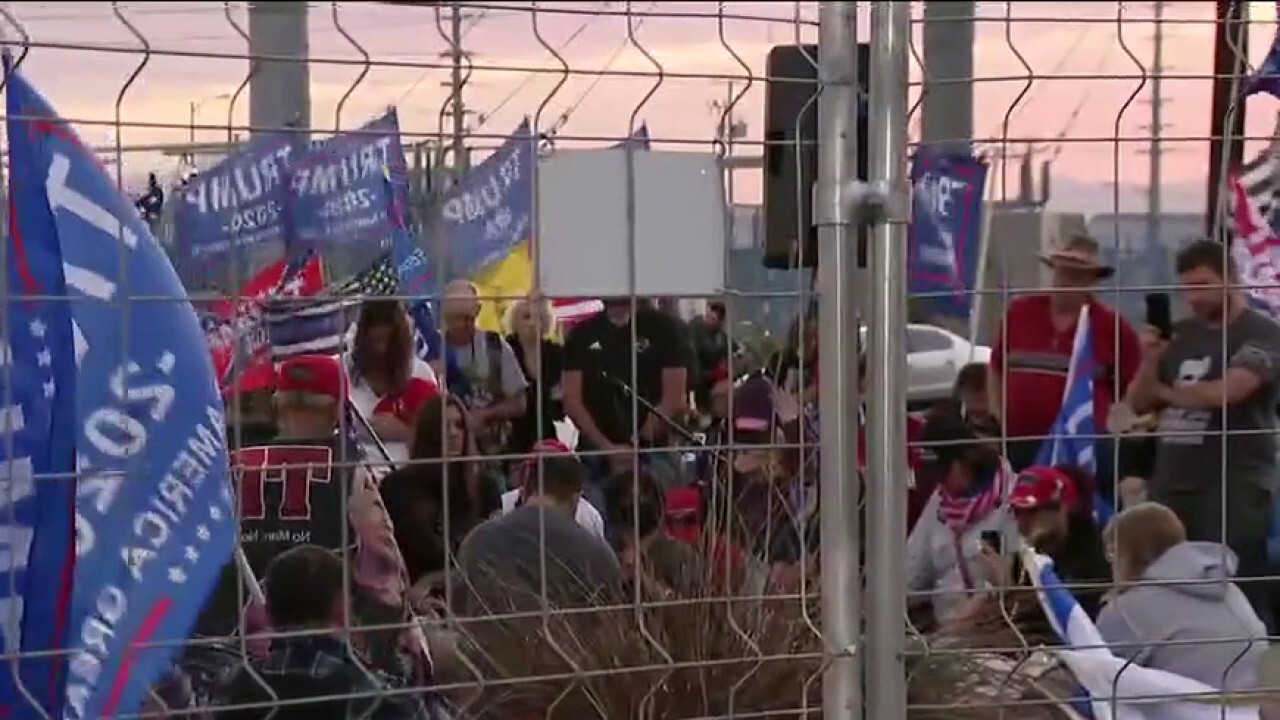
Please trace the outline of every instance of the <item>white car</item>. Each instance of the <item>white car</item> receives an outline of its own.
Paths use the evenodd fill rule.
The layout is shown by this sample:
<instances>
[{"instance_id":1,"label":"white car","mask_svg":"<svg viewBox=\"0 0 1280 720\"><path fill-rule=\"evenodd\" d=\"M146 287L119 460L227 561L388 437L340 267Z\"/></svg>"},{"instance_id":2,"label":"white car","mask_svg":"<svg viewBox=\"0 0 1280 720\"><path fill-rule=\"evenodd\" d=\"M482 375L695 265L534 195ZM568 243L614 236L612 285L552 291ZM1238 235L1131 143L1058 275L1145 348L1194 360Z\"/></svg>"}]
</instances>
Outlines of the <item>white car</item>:
<instances>
[{"instance_id":1,"label":"white car","mask_svg":"<svg viewBox=\"0 0 1280 720\"><path fill-rule=\"evenodd\" d=\"M991 348L972 344L962 337L942 328L921 324L909 324L906 328L906 343L908 355L908 402L914 404L938 401L950 398L958 372L968 363L986 363L990 360ZM866 327L861 331L865 348Z\"/></svg>"}]
</instances>

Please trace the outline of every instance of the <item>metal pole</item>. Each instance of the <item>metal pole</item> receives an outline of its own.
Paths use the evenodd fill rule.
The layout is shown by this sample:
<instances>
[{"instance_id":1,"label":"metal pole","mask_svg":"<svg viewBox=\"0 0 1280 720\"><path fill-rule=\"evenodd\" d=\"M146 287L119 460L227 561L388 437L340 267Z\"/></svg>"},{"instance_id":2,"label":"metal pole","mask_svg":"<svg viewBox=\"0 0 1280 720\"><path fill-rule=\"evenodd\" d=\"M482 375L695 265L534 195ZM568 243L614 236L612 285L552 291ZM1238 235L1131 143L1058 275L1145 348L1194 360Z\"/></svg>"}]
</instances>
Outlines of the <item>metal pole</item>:
<instances>
[{"instance_id":1,"label":"metal pole","mask_svg":"<svg viewBox=\"0 0 1280 720\"><path fill-rule=\"evenodd\" d=\"M1151 81L1151 125L1150 130L1147 241L1155 248L1160 241L1162 204L1162 156L1163 104L1164 100L1162 91L1164 26L1163 19L1165 2L1156 1L1154 5L1154 36L1152 66L1150 71Z\"/></svg>"},{"instance_id":2,"label":"metal pole","mask_svg":"<svg viewBox=\"0 0 1280 720\"><path fill-rule=\"evenodd\" d=\"M924 4L924 20L921 31L924 69L923 102L921 110L921 142L938 150L965 155L972 153L974 131L974 87L971 81L974 76L974 63L976 2L969 0L928 0Z\"/></svg>"},{"instance_id":3,"label":"metal pole","mask_svg":"<svg viewBox=\"0 0 1280 720\"><path fill-rule=\"evenodd\" d=\"M858 411L860 403L857 372L859 329L857 239L844 189L855 177L857 102L856 2L825 2L820 4L818 130L819 162L815 191L814 215L818 233L819 311L819 360L822 373L821 413L820 526L821 615L827 663L823 679L823 719L828 720L858 720L862 717L860 653L856 649L861 625L861 586L859 581L858 460Z\"/></svg>"},{"instance_id":4,"label":"metal pole","mask_svg":"<svg viewBox=\"0 0 1280 720\"><path fill-rule=\"evenodd\" d=\"M461 2L453 2L451 13L451 107L453 130L452 140L453 166L459 173L467 171L467 154L465 141L466 129L466 111L463 96L465 81L463 70L466 55L463 49L463 11Z\"/></svg>"},{"instance_id":5,"label":"metal pole","mask_svg":"<svg viewBox=\"0 0 1280 720\"><path fill-rule=\"evenodd\" d=\"M1243 159L1243 144L1245 117L1245 104L1235 104L1239 80L1247 68L1248 3L1241 0L1217 0L1216 7L1213 91L1210 111L1211 133L1207 195L1206 236L1221 241L1224 237L1218 220L1224 210L1221 192L1225 179L1226 170L1231 167L1239 167Z\"/></svg>"},{"instance_id":6,"label":"metal pole","mask_svg":"<svg viewBox=\"0 0 1280 720\"><path fill-rule=\"evenodd\" d=\"M869 142L869 182L886 190L889 216L874 226L871 239L870 300L868 369L870 377L868 407L867 541L866 675L867 715L876 720L905 720L907 716L904 619L906 602L903 574L907 503L906 420L906 353L904 328L907 318L906 156L907 144L908 68L911 8L909 3L873 3L871 13Z\"/></svg>"},{"instance_id":7,"label":"metal pole","mask_svg":"<svg viewBox=\"0 0 1280 720\"><path fill-rule=\"evenodd\" d=\"M189 103L189 142L194 145L196 138L197 103L193 101Z\"/></svg>"}]
</instances>

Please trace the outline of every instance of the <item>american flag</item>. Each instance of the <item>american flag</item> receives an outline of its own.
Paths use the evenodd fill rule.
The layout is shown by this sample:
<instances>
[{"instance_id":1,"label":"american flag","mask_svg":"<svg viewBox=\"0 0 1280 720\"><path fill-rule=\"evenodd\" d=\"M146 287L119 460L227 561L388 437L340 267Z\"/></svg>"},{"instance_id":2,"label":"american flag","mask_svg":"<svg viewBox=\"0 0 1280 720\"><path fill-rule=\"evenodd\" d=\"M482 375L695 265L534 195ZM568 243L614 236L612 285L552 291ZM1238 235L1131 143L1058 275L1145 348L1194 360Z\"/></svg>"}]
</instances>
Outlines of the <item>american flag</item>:
<instances>
[{"instance_id":1,"label":"american flag","mask_svg":"<svg viewBox=\"0 0 1280 720\"><path fill-rule=\"evenodd\" d=\"M390 296L397 292L399 284L398 274L390 253L383 256L368 268L340 284L326 294L332 297L350 298L354 296Z\"/></svg>"},{"instance_id":2,"label":"american flag","mask_svg":"<svg viewBox=\"0 0 1280 720\"><path fill-rule=\"evenodd\" d=\"M1261 151L1242 166L1239 175L1239 181L1250 201L1261 215L1274 227L1276 226L1277 212L1280 208L1280 114L1277 114L1277 122L1270 141ZM1230 214L1234 214L1234 207L1231 203L1232 210Z\"/></svg>"},{"instance_id":3,"label":"american flag","mask_svg":"<svg viewBox=\"0 0 1280 720\"><path fill-rule=\"evenodd\" d=\"M337 354L342 351L347 324L346 312L359 297L394 295L398 286L398 277L389 253L363 271L321 293L309 297L276 299L263 304L263 319L266 326L272 361L277 363L300 354Z\"/></svg>"},{"instance_id":4,"label":"american flag","mask_svg":"<svg viewBox=\"0 0 1280 720\"><path fill-rule=\"evenodd\" d=\"M556 298L551 301L553 315L558 325L563 328L568 329L579 322L604 309L602 301L582 298Z\"/></svg>"}]
</instances>

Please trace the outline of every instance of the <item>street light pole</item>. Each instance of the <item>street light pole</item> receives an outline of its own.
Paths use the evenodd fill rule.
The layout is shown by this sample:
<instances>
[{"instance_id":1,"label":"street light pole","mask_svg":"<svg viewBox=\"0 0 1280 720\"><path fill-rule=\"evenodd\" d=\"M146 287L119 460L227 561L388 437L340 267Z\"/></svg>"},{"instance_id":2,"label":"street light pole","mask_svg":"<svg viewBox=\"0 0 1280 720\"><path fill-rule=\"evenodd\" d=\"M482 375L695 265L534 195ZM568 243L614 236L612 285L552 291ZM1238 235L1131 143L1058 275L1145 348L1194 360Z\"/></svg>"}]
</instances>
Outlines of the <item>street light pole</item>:
<instances>
[{"instance_id":1,"label":"street light pole","mask_svg":"<svg viewBox=\"0 0 1280 720\"><path fill-rule=\"evenodd\" d=\"M189 101L189 143L193 145L196 141L196 126L199 109L207 102L218 100L229 100L232 96L228 93L221 93L201 99Z\"/></svg>"}]
</instances>

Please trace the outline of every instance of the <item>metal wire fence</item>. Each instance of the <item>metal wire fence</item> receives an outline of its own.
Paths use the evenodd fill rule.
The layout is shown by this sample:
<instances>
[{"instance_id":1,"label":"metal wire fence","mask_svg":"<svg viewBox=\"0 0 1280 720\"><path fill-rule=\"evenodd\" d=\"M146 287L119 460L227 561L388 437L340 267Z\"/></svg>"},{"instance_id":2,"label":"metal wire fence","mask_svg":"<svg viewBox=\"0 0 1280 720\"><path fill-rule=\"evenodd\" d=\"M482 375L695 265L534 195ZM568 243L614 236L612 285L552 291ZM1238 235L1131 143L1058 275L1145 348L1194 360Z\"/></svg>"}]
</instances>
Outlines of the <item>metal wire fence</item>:
<instances>
[{"instance_id":1,"label":"metal wire fence","mask_svg":"<svg viewBox=\"0 0 1280 720\"><path fill-rule=\"evenodd\" d=\"M796 394L769 397L770 411L819 430L748 438L731 422L716 436L679 402L653 397L637 360L655 342L637 322L624 323L632 356L616 379L628 441L602 443L580 426L578 456L615 483L589 482L627 583L615 597L596 597L564 575L584 562L548 520L463 545L488 490L538 496L557 468L510 447L468 448L464 419L446 404L386 435L412 456L406 481L438 490L375 491L385 469L336 453L333 476L355 488L339 492L339 588L307 588L343 600L341 635L363 649L347 687L330 686L327 701L445 699L457 718L1073 718L1079 685L1024 578L1004 570L1022 533L1000 498L989 524L906 542L909 490L908 405L931 367L904 326L928 323L981 347L1003 344L1004 371L989 375L999 430L985 437L1010 459L1050 430L1010 434L1014 417L1055 417L1058 401L1015 379L1019 332L1008 312L1018 296L1070 293L1041 269L1041 258L1080 227L1102 242L1101 258L1119 271L1095 297L1142 326L1143 295L1182 292L1171 251L1185 240L1182 219L1144 223L1167 208L1200 217L1204 196L1213 15L1203 3L1150 3L977 3L974 17L927 16L922 3L277 3L275 14L240 3L6 3L4 39L32 78L128 190L138 192L151 171L169 187L169 210L154 228L196 301L241 300L240 288L284 248L259 246L215 273L184 249L172 215L188 167L204 169L266 131L310 132L313 140L352 130L394 105L408 157L408 213L417 243L444 268L449 252L435 222L448 189L500 147L525 117L538 142L530 225L532 277L494 301L515 320L543 273L538 242L546 222L538 196L552 191L542 172L556 155L623 144L645 127L649 151L708 157L723 198L722 236L687 239L723 254L722 288L670 298L636 290L639 227L654 222L631 199L625 213L632 316L644 301L726 302L723 348L752 344L746 375L789 357L799 376ZM1201 401L1205 427L1182 429L1214 467L1188 479L1171 469L1166 424L1117 434L1096 414L1099 493L1117 506L1140 494L1175 506L1191 540L1220 542L1234 550L1258 618L1269 619L1269 532L1277 379L1240 359L1245 339L1209 331L1183 364L1158 371L1165 385L1227 377L1235 366L1254 373L1245 411ZM759 269L766 231L760 220L766 56L773 45L816 44L818 271ZM975 297L971 318L937 313L937 297L908 296L909 157L919 143L955 142L954 132L990 163L977 283L949 294ZM241 617L226 637L190 638L178 663L199 699L160 684L147 711L156 717L239 711L252 718L320 711L283 692L262 646L317 632L261 631L262 618ZM1157 666L1161 652L1212 664L1204 705L1243 705L1237 673L1258 674L1264 635L1247 616L1226 636L1173 625L1132 638L1144 651L1116 650L1137 665ZM231 391L228 442L237 449L259 447L250 429L280 419L267 393ZM988 396L953 384L963 359L945 357L927 400L979 406ZM1128 565L1115 579L1208 584L1229 560L1200 556L1203 567L1160 578ZM1108 406L1123 400L1135 369L1110 356L1096 382ZM331 281L358 273L387 248L349 248L326 262ZM724 421L739 417L745 395L720 387L698 410ZM858 120L855 42L870 42L869 109ZM523 368L533 376L574 349L539 343L535 331ZM528 395L538 434L572 390ZM254 585L237 565L228 570L232 612L254 605ZM702 531L686 546L659 544L684 512L699 515ZM972 30L971 64L963 48L925 42L950 23ZM1098 347L1120 348L1137 337L1095 315ZM762 521L746 529L737 481L751 483ZM1071 322L1031 351L1070 356ZM1123 603L1110 574L1073 589ZM1131 558L1150 544L1122 534L1109 539L1114 554ZM1007 536L1003 560L982 552L981 528ZM969 613L953 622L917 612L963 601ZM269 454L239 461L237 480L273 466ZM1128 447L1153 442L1154 469L1128 460ZM257 690L231 696L219 691L238 670ZM653 401L677 426L641 429ZM852 186L855 153L869 157L869 186ZM1257 18L1247 33L1255 50L1271 40L1269 24ZM360 552L377 543L391 548L390 571ZM621 187L636 195L636 159L627 151ZM1217 523L1189 527L1195 506L1218 508ZM631 480L639 459L665 495ZM398 710L346 705L338 711L390 718ZM687 485L701 493L696 507L670 508ZM1142 622L1174 622L1155 597ZM702 458L717 468L706 482L687 482ZM931 581L905 585L903 569L927 567ZM1246 125L1261 138L1273 122L1255 111ZM1189 614L1221 612L1227 590ZM438 304L451 343L456 305ZM1280 367L1280 344L1263 349L1265 367ZM868 148L855 148L853 128L869 123ZM686 260L674 243L666 260L673 275ZM596 371L565 361L576 385ZM396 645L416 627L429 647ZM514 347L528 341L519 325L502 329ZM1165 60L1152 62L1153 33L1161 32ZM1039 184L1030 170L1040 158L1052 164ZM878 210L865 218L851 191ZM533 473L524 491L507 476ZM575 269L591 289L592 265ZM395 518L394 530L363 513Z\"/></svg>"}]
</instances>

